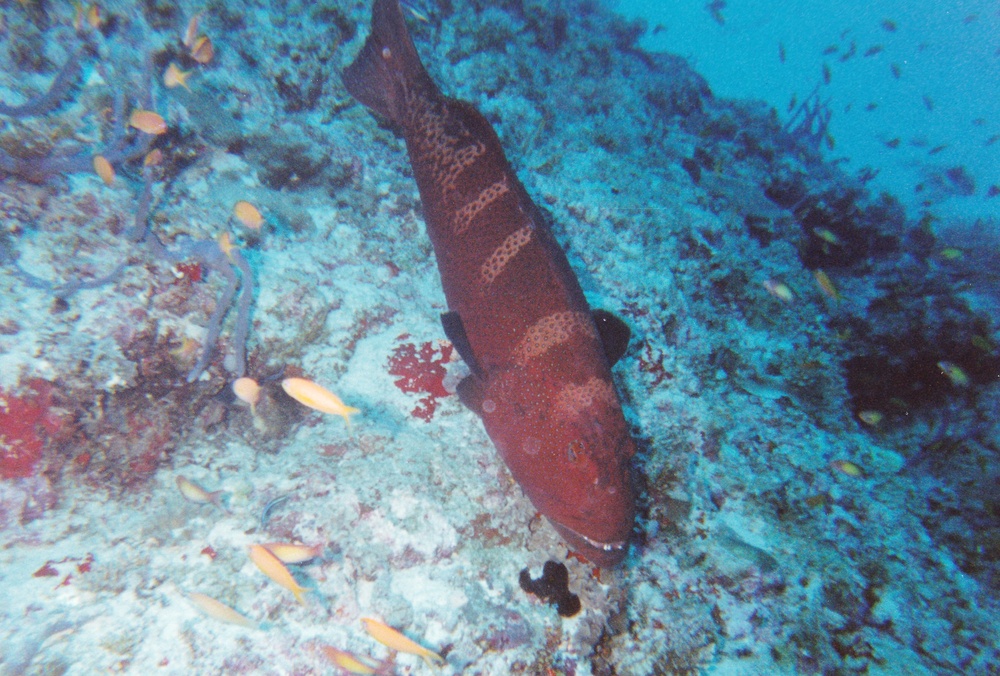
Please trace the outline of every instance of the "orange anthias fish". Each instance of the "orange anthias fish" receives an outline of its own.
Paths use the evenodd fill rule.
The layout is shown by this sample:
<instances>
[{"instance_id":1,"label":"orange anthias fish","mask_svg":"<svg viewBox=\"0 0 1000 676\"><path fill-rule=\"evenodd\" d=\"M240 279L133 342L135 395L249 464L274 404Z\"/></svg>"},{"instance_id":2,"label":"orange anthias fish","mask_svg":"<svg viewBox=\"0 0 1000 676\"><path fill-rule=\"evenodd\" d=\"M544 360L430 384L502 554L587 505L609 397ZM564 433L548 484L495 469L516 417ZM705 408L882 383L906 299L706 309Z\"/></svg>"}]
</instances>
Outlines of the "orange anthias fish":
<instances>
[{"instance_id":1,"label":"orange anthias fish","mask_svg":"<svg viewBox=\"0 0 1000 676\"><path fill-rule=\"evenodd\" d=\"M300 604L306 604L303 595L308 590L300 586L284 564L272 553L262 545L254 544L249 547L249 557L253 562L266 576L279 585L291 591Z\"/></svg>"},{"instance_id":2,"label":"orange anthias fish","mask_svg":"<svg viewBox=\"0 0 1000 676\"><path fill-rule=\"evenodd\" d=\"M176 483L180 492L184 498L191 502L202 504L210 503L218 507L224 511L228 511L222 503L222 499L225 494L222 490L210 492L183 476L176 477Z\"/></svg>"},{"instance_id":3,"label":"orange anthias fish","mask_svg":"<svg viewBox=\"0 0 1000 676\"><path fill-rule=\"evenodd\" d=\"M294 543L266 543L262 545L284 564L297 564L309 561L320 556L325 548L322 544L312 546Z\"/></svg>"},{"instance_id":4,"label":"orange anthias fish","mask_svg":"<svg viewBox=\"0 0 1000 676\"><path fill-rule=\"evenodd\" d=\"M88 9L86 14L87 22L93 29L100 29L104 22L100 8L97 4L91 4Z\"/></svg>"},{"instance_id":5,"label":"orange anthias fish","mask_svg":"<svg viewBox=\"0 0 1000 676\"><path fill-rule=\"evenodd\" d=\"M254 379L247 377L240 377L232 383L232 389L237 398L250 405L252 414L256 415L255 408L260 399L261 387Z\"/></svg>"},{"instance_id":6,"label":"orange anthias fish","mask_svg":"<svg viewBox=\"0 0 1000 676\"><path fill-rule=\"evenodd\" d=\"M212 597L196 592L188 593L188 598L204 613L210 617L225 622L249 628L258 628L257 624L231 607L219 601Z\"/></svg>"},{"instance_id":7,"label":"orange anthias fish","mask_svg":"<svg viewBox=\"0 0 1000 676\"><path fill-rule=\"evenodd\" d=\"M260 230L264 223L264 218L258 209L252 204L246 201L240 200L234 205L233 214L244 226L252 230Z\"/></svg>"},{"instance_id":8,"label":"orange anthias fish","mask_svg":"<svg viewBox=\"0 0 1000 676\"><path fill-rule=\"evenodd\" d=\"M220 249L232 263L233 259L233 251L238 248L233 243L228 232L222 232L217 238L217 242Z\"/></svg>"},{"instance_id":9,"label":"orange anthias fish","mask_svg":"<svg viewBox=\"0 0 1000 676\"><path fill-rule=\"evenodd\" d=\"M282 381L282 387L289 396L305 406L323 412L343 417L350 432L351 427L350 416L359 413L359 409L345 405L340 398L328 390L313 382L302 378L287 378Z\"/></svg>"},{"instance_id":10,"label":"orange anthias fish","mask_svg":"<svg viewBox=\"0 0 1000 676\"><path fill-rule=\"evenodd\" d=\"M197 62L203 65L210 63L214 57L214 47L212 42L208 37L203 35L197 38L192 45L190 51L190 56Z\"/></svg>"},{"instance_id":11,"label":"orange anthias fish","mask_svg":"<svg viewBox=\"0 0 1000 676\"><path fill-rule=\"evenodd\" d=\"M418 644L405 636L397 630L373 618L361 618L366 630L375 640L392 649L401 652L416 655L422 658L428 666L432 668L446 664L444 657Z\"/></svg>"},{"instance_id":12,"label":"orange anthias fish","mask_svg":"<svg viewBox=\"0 0 1000 676\"><path fill-rule=\"evenodd\" d=\"M158 148L154 148L143 158L143 166L151 167L152 166L158 166L163 161L163 152Z\"/></svg>"},{"instance_id":13,"label":"orange anthias fish","mask_svg":"<svg viewBox=\"0 0 1000 676\"><path fill-rule=\"evenodd\" d=\"M372 675L380 673L376 669L366 664L349 652L343 651L328 645L322 645L321 649L326 657L332 662L345 671L352 674Z\"/></svg>"},{"instance_id":14,"label":"orange anthias fish","mask_svg":"<svg viewBox=\"0 0 1000 676\"><path fill-rule=\"evenodd\" d=\"M200 19L203 12L196 12L191 18L188 23L182 39L182 43L184 47L191 48L198 34Z\"/></svg>"},{"instance_id":15,"label":"orange anthias fish","mask_svg":"<svg viewBox=\"0 0 1000 676\"><path fill-rule=\"evenodd\" d=\"M168 129L167 125L163 117L152 111L137 109L132 112L128 125L146 134L157 135L166 133Z\"/></svg>"},{"instance_id":16,"label":"orange anthias fish","mask_svg":"<svg viewBox=\"0 0 1000 676\"><path fill-rule=\"evenodd\" d=\"M175 88L180 86L190 91L190 87L186 82L192 71L183 71L178 67L176 63L171 62L164 73L163 78L164 85L168 88Z\"/></svg>"},{"instance_id":17,"label":"orange anthias fish","mask_svg":"<svg viewBox=\"0 0 1000 676\"><path fill-rule=\"evenodd\" d=\"M93 165L96 173L108 187L112 187L115 179L115 173L111 164L106 158L101 155L95 155L93 159Z\"/></svg>"}]
</instances>

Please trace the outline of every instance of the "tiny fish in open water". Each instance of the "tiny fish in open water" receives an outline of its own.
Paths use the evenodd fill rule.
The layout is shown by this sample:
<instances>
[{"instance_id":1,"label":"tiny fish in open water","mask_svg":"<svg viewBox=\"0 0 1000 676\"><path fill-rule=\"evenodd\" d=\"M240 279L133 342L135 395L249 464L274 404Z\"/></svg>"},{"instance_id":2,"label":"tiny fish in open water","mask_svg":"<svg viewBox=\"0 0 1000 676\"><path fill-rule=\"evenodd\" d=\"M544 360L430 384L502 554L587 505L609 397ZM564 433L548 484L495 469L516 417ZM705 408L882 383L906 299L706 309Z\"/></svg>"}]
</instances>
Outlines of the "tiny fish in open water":
<instances>
[{"instance_id":1,"label":"tiny fish in open water","mask_svg":"<svg viewBox=\"0 0 1000 676\"><path fill-rule=\"evenodd\" d=\"M968 387L970 383L970 379L964 370L958 365L952 362L943 360L936 363L938 367L954 386L959 387Z\"/></svg>"},{"instance_id":2,"label":"tiny fish in open water","mask_svg":"<svg viewBox=\"0 0 1000 676\"><path fill-rule=\"evenodd\" d=\"M763 286L768 293L774 297L785 302L790 302L794 299L794 295L790 288L785 283L771 279L763 281Z\"/></svg>"},{"instance_id":3,"label":"tiny fish in open water","mask_svg":"<svg viewBox=\"0 0 1000 676\"><path fill-rule=\"evenodd\" d=\"M857 464L846 460L834 460L829 466L845 475L853 478L857 478L863 476L864 472Z\"/></svg>"}]
</instances>

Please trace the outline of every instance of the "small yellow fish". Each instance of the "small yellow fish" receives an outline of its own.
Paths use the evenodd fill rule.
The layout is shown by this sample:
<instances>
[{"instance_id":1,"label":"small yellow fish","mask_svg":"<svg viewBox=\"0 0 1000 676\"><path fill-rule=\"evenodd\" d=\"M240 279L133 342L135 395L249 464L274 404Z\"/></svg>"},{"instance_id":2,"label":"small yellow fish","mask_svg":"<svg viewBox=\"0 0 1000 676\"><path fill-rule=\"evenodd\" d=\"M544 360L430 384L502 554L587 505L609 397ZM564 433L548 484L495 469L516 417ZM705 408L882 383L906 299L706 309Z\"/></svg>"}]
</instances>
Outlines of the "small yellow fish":
<instances>
[{"instance_id":1,"label":"small yellow fish","mask_svg":"<svg viewBox=\"0 0 1000 676\"><path fill-rule=\"evenodd\" d=\"M234 216L246 227L253 230L260 230L264 223L264 218L258 209L249 202L240 200L234 205L233 212Z\"/></svg>"},{"instance_id":2,"label":"small yellow fish","mask_svg":"<svg viewBox=\"0 0 1000 676\"><path fill-rule=\"evenodd\" d=\"M826 228L821 227L813 229L813 233L822 240L833 245L841 246L841 241L835 233Z\"/></svg>"},{"instance_id":3,"label":"small yellow fish","mask_svg":"<svg viewBox=\"0 0 1000 676\"><path fill-rule=\"evenodd\" d=\"M191 46L190 51L190 56L197 62L203 65L210 63L214 57L214 48L211 40L206 36L202 35L196 39Z\"/></svg>"},{"instance_id":4,"label":"small yellow fish","mask_svg":"<svg viewBox=\"0 0 1000 676\"><path fill-rule=\"evenodd\" d=\"M785 283L770 279L769 279L763 282L763 286L768 293L774 297L784 302L790 302L794 299L794 295L790 288Z\"/></svg>"},{"instance_id":5,"label":"small yellow fish","mask_svg":"<svg viewBox=\"0 0 1000 676\"><path fill-rule=\"evenodd\" d=\"M272 553L277 559L286 564L297 564L309 561L321 555L325 547L323 544L311 546L294 543L265 543L262 546Z\"/></svg>"},{"instance_id":6,"label":"small yellow fish","mask_svg":"<svg viewBox=\"0 0 1000 676\"><path fill-rule=\"evenodd\" d=\"M830 463L830 467L848 476L856 478L863 476L863 471L859 466L852 462L844 460L837 460Z\"/></svg>"},{"instance_id":7,"label":"small yellow fish","mask_svg":"<svg viewBox=\"0 0 1000 676\"><path fill-rule=\"evenodd\" d=\"M289 590L301 604L305 604L303 594L308 590L300 586L286 567L278 558L262 545L254 544L249 547L249 557L253 562L266 576L279 585Z\"/></svg>"},{"instance_id":8,"label":"small yellow fish","mask_svg":"<svg viewBox=\"0 0 1000 676\"><path fill-rule=\"evenodd\" d=\"M961 367L949 361L940 361L936 364L942 372L950 381L955 387L968 387L970 383L969 377Z\"/></svg>"},{"instance_id":9,"label":"small yellow fish","mask_svg":"<svg viewBox=\"0 0 1000 676\"><path fill-rule=\"evenodd\" d=\"M963 257L964 253L961 249L954 247L948 247L941 250L940 253L941 258L949 261L958 260Z\"/></svg>"},{"instance_id":10,"label":"small yellow fish","mask_svg":"<svg viewBox=\"0 0 1000 676\"><path fill-rule=\"evenodd\" d=\"M446 664L445 660L438 654L420 645L408 638L398 631L372 618L362 618L366 631L376 640L389 648L397 651L420 656L430 668Z\"/></svg>"},{"instance_id":11,"label":"small yellow fish","mask_svg":"<svg viewBox=\"0 0 1000 676\"><path fill-rule=\"evenodd\" d=\"M202 504L210 503L228 512L221 501L226 492L221 490L210 492L183 476L176 477L176 483L180 492L184 498L191 502Z\"/></svg>"},{"instance_id":12,"label":"small yellow fish","mask_svg":"<svg viewBox=\"0 0 1000 676\"><path fill-rule=\"evenodd\" d=\"M164 73L163 78L164 85L168 88L174 88L181 86L190 91L190 87L186 82L192 71L182 71L175 62L171 62Z\"/></svg>"},{"instance_id":13,"label":"small yellow fish","mask_svg":"<svg viewBox=\"0 0 1000 676\"><path fill-rule=\"evenodd\" d=\"M282 381L282 387L289 396L304 405L319 411L343 417L350 433L351 429L350 415L361 413L359 409L345 405L339 397L314 382L301 378L287 378Z\"/></svg>"},{"instance_id":14,"label":"small yellow fish","mask_svg":"<svg viewBox=\"0 0 1000 676\"><path fill-rule=\"evenodd\" d=\"M378 672L373 668L365 664L349 652L343 651L327 645L322 645L321 648L326 657L332 662L349 673L354 674L377 674Z\"/></svg>"},{"instance_id":15,"label":"small yellow fish","mask_svg":"<svg viewBox=\"0 0 1000 676\"><path fill-rule=\"evenodd\" d=\"M818 269L814 271L814 276L822 292L827 296L835 301L839 301L842 297L829 277L824 271Z\"/></svg>"},{"instance_id":16,"label":"small yellow fish","mask_svg":"<svg viewBox=\"0 0 1000 676\"><path fill-rule=\"evenodd\" d=\"M210 617L225 622L249 628L258 628L257 624L229 606L209 596L195 592L187 594L187 597L204 613Z\"/></svg>"},{"instance_id":17,"label":"small yellow fish","mask_svg":"<svg viewBox=\"0 0 1000 676\"><path fill-rule=\"evenodd\" d=\"M233 259L234 261L232 252L236 249L239 249L232 242L228 232L222 232L217 238L217 242L220 249L232 263Z\"/></svg>"},{"instance_id":18,"label":"small yellow fish","mask_svg":"<svg viewBox=\"0 0 1000 676\"><path fill-rule=\"evenodd\" d=\"M424 14L420 12L413 6L409 2L401 1L401 6L411 13L415 18L424 23L429 23L429 18Z\"/></svg>"},{"instance_id":19,"label":"small yellow fish","mask_svg":"<svg viewBox=\"0 0 1000 676\"><path fill-rule=\"evenodd\" d=\"M167 125L163 117L152 111L137 109L132 112L129 121L129 126L133 127L144 133L155 135L165 134L168 129Z\"/></svg>"},{"instance_id":20,"label":"small yellow fish","mask_svg":"<svg viewBox=\"0 0 1000 676\"><path fill-rule=\"evenodd\" d=\"M158 166L163 161L163 154L161 150L157 148L155 148L145 155L143 162L143 166Z\"/></svg>"},{"instance_id":21,"label":"small yellow fish","mask_svg":"<svg viewBox=\"0 0 1000 676\"><path fill-rule=\"evenodd\" d=\"M93 29L100 29L103 23L103 20L99 6L96 4L91 4L86 15L87 22Z\"/></svg>"},{"instance_id":22,"label":"small yellow fish","mask_svg":"<svg viewBox=\"0 0 1000 676\"><path fill-rule=\"evenodd\" d=\"M875 410L864 410L858 413L858 418L864 423L872 427L877 427L883 419L884 415L880 412Z\"/></svg>"},{"instance_id":23,"label":"small yellow fish","mask_svg":"<svg viewBox=\"0 0 1000 676\"><path fill-rule=\"evenodd\" d=\"M93 159L93 165L96 173L108 187L112 187L115 179L115 173L111 164L106 158L101 155L95 155Z\"/></svg>"}]
</instances>

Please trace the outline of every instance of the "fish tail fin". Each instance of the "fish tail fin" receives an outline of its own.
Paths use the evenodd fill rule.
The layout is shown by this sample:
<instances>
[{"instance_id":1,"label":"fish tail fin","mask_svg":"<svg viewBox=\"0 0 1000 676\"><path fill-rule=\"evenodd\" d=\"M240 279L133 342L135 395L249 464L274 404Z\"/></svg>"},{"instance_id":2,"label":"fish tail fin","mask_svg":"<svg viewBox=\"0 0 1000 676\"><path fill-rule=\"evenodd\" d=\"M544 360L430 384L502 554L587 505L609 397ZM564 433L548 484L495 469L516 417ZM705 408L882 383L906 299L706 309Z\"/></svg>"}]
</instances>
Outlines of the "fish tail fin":
<instances>
[{"instance_id":1,"label":"fish tail fin","mask_svg":"<svg viewBox=\"0 0 1000 676\"><path fill-rule=\"evenodd\" d=\"M219 490L208 494L210 503L226 512L227 514L231 513L224 501L229 497L229 493L223 490Z\"/></svg>"},{"instance_id":2,"label":"fish tail fin","mask_svg":"<svg viewBox=\"0 0 1000 676\"><path fill-rule=\"evenodd\" d=\"M432 670L436 670L447 663L442 656L428 649L425 653L421 653L420 656L423 660Z\"/></svg>"},{"instance_id":3,"label":"fish tail fin","mask_svg":"<svg viewBox=\"0 0 1000 676\"><path fill-rule=\"evenodd\" d=\"M350 435L353 436L353 430L351 421L350 417L361 412L359 409L352 407L346 406L342 415L345 421L347 429Z\"/></svg>"},{"instance_id":4,"label":"fish tail fin","mask_svg":"<svg viewBox=\"0 0 1000 676\"><path fill-rule=\"evenodd\" d=\"M342 73L343 82L349 93L367 107L401 126L405 123L405 90L412 94L415 90L430 91L435 96L439 96L437 88L425 70L411 40L398 0L375 0L372 11L371 31L356 59Z\"/></svg>"}]
</instances>

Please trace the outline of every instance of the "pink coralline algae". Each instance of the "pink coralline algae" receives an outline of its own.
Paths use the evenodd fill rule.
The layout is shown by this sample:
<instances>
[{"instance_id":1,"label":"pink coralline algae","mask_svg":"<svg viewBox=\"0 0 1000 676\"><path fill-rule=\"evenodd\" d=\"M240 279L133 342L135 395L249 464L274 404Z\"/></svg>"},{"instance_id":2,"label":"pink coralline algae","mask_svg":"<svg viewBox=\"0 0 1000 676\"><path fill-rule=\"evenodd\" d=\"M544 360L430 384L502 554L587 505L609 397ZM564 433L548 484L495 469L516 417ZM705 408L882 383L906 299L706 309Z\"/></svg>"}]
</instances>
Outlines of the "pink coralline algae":
<instances>
[{"instance_id":1,"label":"pink coralline algae","mask_svg":"<svg viewBox=\"0 0 1000 676\"><path fill-rule=\"evenodd\" d=\"M44 451L46 434L51 435L58 431L59 419L50 413L52 385L44 381L36 380L29 383L33 394L19 397L0 391L0 477L8 479L32 476Z\"/></svg>"},{"instance_id":2,"label":"pink coralline algae","mask_svg":"<svg viewBox=\"0 0 1000 676\"><path fill-rule=\"evenodd\" d=\"M446 366L452 359L453 347L450 343L433 342L427 341L418 348L413 342L403 342L395 348L389 360L388 371L390 375L399 376L393 383L403 392L425 394L411 412L412 416L430 422L438 406L438 399L450 395L442 382L447 372ZM409 334L402 334L396 340L403 341L409 339Z\"/></svg>"},{"instance_id":3,"label":"pink coralline algae","mask_svg":"<svg viewBox=\"0 0 1000 676\"><path fill-rule=\"evenodd\" d=\"M88 553L83 557L65 557L59 560L49 560L33 574L33 577L39 578L44 577L63 577L62 581L56 587L69 586L73 577L73 569L79 574L89 573L95 560L93 553ZM59 567L63 567L61 571Z\"/></svg>"}]
</instances>

